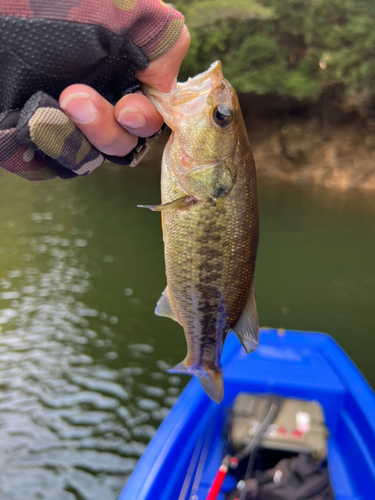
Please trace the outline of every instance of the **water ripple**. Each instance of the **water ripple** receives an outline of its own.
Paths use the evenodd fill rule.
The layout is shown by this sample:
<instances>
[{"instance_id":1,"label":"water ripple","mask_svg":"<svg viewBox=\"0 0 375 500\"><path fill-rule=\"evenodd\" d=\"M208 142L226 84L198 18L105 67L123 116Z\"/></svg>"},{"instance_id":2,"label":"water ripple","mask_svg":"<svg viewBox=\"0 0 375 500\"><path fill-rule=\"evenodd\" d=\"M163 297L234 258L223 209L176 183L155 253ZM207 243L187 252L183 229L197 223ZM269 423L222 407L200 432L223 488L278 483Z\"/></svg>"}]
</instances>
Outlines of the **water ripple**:
<instances>
[{"instance_id":1,"label":"water ripple","mask_svg":"<svg viewBox=\"0 0 375 500\"><path fill-rule=\"evenodd\" d=\"M178 377L168 379L165 370L169 363L157 359L152 342L137 333L137 320L123 315L107 301L105 311L101 277L109 267L118 265L121 259L99 242L93 247L95 230L76 222L86 214L84 206L63 183L56 183L55 188L37 187L42 194L38 203L28 192L29 184L22 184L17 188L18 204L10 220L5 201L0 203L0 230L1 234L0 261L0 500L33 500L40 499L63 500L115 500L156 429L168 412L173 399L178 395ZM135 284L119 286L118 299L122 307L142 309L142 301L135 294ZM133 328L135 332L131 340L125 337Z\"/></svg>"}]
</instances>

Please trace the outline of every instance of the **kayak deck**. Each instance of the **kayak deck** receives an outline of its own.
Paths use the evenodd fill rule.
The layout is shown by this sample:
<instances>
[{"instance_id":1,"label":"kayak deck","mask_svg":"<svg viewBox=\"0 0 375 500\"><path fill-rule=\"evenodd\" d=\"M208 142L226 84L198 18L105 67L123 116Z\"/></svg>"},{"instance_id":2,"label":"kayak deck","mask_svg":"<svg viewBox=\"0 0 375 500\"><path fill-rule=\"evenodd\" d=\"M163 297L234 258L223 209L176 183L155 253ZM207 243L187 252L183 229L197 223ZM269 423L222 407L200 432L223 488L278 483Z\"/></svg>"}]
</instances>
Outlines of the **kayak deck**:
<instances>
[{"instance_id":1,"label":"kayak deck","mask_svg":"<svg viewBox=\"0 0 375 500\"><path fill-rule=\"evenodd\" d=\"M205 500L210 486L223 458L223 428L227 414L239 392L259 393L263 394L272 393L290 397L317 400L322 405L330 435L328 441L328 460L330 476L336 500L370 500L375 490L375 395L356 367L332 338L323 334L265 329L261 331L259 348L253 353L247 356L234 335L230 335L226 342L222 359L224 378L224 399L221 405L211 402L195 379L189 383L150 443L118 500L149 500L159 498L166 500L188 500L192 489L200 500Z\"/></svg>"}]
</instances>

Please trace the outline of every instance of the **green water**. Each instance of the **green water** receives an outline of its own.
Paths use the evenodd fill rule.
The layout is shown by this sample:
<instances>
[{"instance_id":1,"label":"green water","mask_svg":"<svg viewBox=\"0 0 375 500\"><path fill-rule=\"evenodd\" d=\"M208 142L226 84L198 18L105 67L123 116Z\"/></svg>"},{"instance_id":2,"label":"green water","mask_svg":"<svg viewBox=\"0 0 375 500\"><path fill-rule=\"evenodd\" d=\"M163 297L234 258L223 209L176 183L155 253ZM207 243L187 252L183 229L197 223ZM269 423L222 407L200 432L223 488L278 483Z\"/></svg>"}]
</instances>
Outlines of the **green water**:
<instances>
[{"instance_id":1,"label":"green water","mask_svg":"<svg viewBox=\"0 0 375 500\"><path fill-rule=\"evenodd\" d=\"M137 204L159 203L159 169L155 166L130 169L113 166L101 169L85 179L39 183L30 183L4 172L0 173L0 494L2 500L36 499L71 500L115 500L146 445L178 396L187 379L169 375L166 370L185 356L185 343L182 332L176 323L153 315L155 304L165 286L160 220L159 214L135 208ZM269 183L260 185L261 236L256 276L256 285L261 325L326 332L335 337L375 388L374 306L375 278L375 197L373 193L337 192L314 187Z\"/></svg>"}]
</instances>

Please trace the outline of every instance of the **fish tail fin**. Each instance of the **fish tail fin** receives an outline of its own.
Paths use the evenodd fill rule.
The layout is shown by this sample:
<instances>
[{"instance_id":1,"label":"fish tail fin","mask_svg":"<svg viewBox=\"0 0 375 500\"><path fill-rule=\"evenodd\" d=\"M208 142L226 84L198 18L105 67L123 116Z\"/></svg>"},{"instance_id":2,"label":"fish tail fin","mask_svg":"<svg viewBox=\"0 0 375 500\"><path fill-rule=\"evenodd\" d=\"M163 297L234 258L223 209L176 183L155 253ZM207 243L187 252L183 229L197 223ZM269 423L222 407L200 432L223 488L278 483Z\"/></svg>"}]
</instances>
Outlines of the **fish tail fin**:
<instances>
[{"instance_id":1,"label":"fish tail fin","mask_svg":"<svg viewBox=\"0 0 375 500\"><path fill-rule=\"evenodd\" d=\"M202 386L206 393L211 399L217 403L221 403L223 396L224 392L223 387L223 381L222 372L220 371L207 370L202 367L187 366L182 362L174 367L168 371L172 373L177 373L188 374L197 376Z\"/></svg>"}]
</instances>

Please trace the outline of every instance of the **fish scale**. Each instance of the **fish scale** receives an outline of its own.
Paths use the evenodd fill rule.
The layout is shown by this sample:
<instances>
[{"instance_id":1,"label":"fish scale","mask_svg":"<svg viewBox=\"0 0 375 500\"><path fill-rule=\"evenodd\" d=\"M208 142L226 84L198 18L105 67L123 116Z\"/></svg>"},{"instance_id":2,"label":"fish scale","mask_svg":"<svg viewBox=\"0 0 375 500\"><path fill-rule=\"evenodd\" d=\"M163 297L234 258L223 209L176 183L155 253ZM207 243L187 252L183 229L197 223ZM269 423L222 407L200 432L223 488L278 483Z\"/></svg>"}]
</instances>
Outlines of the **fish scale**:
<instances>
[{"instance_id":1,"label":"fish scale","mask_svg":"<svg viewBox=\"0 0 375 500\"><path fill-rule=\"evenodd\" d=\"M183 327L188 347L187 357L171 371L197 375L207 393L213 400L220 402L223 396L223 389L220 359L225 338L229 330L234 330L248 352L256 348L258 337L258 323L254 291L254 273L258 239L258 217L255 166L236 94L222 75L220 63L214 63L208 71L178 86L168 95L146 87L145 91L172 129L172 134L163 154L161 183L162 205L148 208L162 211L167 287L158 303L156 314L172 317ZM232 114L234 120L224 127L216 126L213 120L218 104L225 104ZM194 113L189 113L189 98L193 101Z\"/></svg>"}]
</instances>

